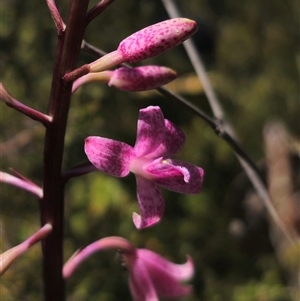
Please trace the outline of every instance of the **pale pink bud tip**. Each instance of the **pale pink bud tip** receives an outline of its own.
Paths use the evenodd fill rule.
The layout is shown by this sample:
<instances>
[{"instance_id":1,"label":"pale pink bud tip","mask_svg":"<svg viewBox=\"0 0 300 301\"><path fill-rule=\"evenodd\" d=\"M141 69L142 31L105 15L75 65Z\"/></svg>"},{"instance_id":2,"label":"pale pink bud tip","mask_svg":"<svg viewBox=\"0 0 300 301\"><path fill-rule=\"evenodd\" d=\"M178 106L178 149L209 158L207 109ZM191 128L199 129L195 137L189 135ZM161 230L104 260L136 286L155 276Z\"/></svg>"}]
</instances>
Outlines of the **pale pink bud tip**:
<instances>
[{"instance_id":1,"label":"pale pink bud tip","mask_svg":"<svg viewBox=\"0 0 300 301\"><path fill-rule=\"evenodd\" d=\"M25 244L21 244L8 250L0 255L0 275L3 275L6 271L16 259L20 256L27 250L27 246Z\"/></svg>"},{"instance_id":2,"label":"pale pink bud tip","mask_svg":"<svg viewBox=\"0 0 300 301\"><path fill-rule=\"evenodd\" d=\"M12 103L14 100L14 99L3 84L4 83L0 82L0 100L1 98L4 102L8 103Z\"/></svg>"},{"instance_id":3,"label":"pale pink bud tip","mask_svg":"<svg viewBox=\"0 0 300 301\"><path fill-rule=\"evenodd\" d=\"M48 224L46 224L40 229L35 233L23 242L20 244L8 250L0 255L0 276L4 274L14 261L18 258L24 253L32 246L39 241L45 238L52 230L52 225Z\"/></svg>"},{"instance_id":4,"label":"pale pink bud tip","mask_svg":"<svg viewBox=\"0 0 300 301\"><path fill-rule=\"evenodd\" d=\"M154 89L159 87L168 83L176 78L176 72L169 68L158 66L142 66L144 67L130 68L120 68L114 71L108 84L109 85L121 90L137 92L138 91L144 91Z\"/></svg>"},{"instance_id":5,"label":"pale pink bud tip","mask_svg":"<svg viewBox=\"0 0 300 301\"><path fill-rule=\"evenodd\" d=\"M120 51L125 61L134 62L155 56L180 44L194 34L198 29L196 22L192 20L184 18L173 18L147 27L133 34L125 39L119 44L118 51Z\"/></svg>"}]
</instances>

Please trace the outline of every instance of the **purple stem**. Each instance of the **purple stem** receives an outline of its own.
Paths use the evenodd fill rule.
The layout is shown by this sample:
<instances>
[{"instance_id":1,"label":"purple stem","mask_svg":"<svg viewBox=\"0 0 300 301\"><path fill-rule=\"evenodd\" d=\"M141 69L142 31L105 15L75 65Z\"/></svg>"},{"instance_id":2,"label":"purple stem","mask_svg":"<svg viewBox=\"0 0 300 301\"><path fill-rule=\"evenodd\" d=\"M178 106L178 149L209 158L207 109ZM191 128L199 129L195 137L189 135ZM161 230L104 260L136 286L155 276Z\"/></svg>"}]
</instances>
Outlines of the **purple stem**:
<instances>
[{"instance_id":1,"label":"purple stem","mask_svg":"<svg viewBox=\"0 0 300 301\"><path fill-rule=\"evenodd\" d=\"M64 75L75 68L79 54L84 31L84 25L86 13L88 6L88 0L80 0L82 1L71 0L68 15L66 29L58 41L52 83L49 105L49 115L53 118L51 124L47 127L45 139L43 180L44 196L41 202L41 225L49 223L53 226L53 230L49 236L42 243L43 259L44 299L44 301L65 301L65 283L62 276L63 258L63 230L64 208L64 185L62 184L61 173L64 148L64 141L72 87L72 82L66 82L62 79Z\"/></svg>"}]
</instances>

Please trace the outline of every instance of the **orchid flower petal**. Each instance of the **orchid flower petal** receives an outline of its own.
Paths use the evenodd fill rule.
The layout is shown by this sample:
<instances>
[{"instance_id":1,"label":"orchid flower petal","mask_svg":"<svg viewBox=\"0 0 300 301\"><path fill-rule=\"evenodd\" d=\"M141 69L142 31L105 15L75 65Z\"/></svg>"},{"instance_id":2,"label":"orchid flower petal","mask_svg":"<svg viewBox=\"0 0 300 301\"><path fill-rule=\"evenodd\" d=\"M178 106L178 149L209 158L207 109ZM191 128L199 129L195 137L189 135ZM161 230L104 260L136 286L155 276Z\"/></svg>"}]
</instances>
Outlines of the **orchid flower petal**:
<instances>
[{"instance_id":1,"label":"orchid flower petal","mask_svg":"<svg viewBox=\"0 0 300 301\"><path fill-rule=\"evenodd\" d=\"M130 268L130 271L129 284L131 292L135 301L159 301L156 291L153 285L152 281L149 276L147 269L144 264L143 261L138 258L136 258L136 259Z\"/></svg>"},{"instance_id":2,"label":"orchid flower petal","mask_svg":"<svg viewBox=\"0 0 300 301\"><path fill-rule=\"evenodd\" d=\"M144 167L145 172L149 173L155 182L164 187L172 191L189 194L196 194L200 192L201 187L203 180L204 172L202 168L196 166L186 162L169 159L158 158L151 163Z\"/></svg>"},{"instance_id":3,"label":"orchid flower petal","mask_svg":"<svg viewBox=\"0 0 300 301\"><path fill-rule=\"evenodd\" d=\"M187 256L187 262L183 264L176 264L167 260L163 257L152 251L147 249L138 249L137 252L137 256L144 261L147 266L152 266L159 269L164 270L164 273L168 273L169 274L178 281L185 281L189 280L193 277L194 273L194 267L192 258L189 256Z\"/></svg>"},{"instance_id":4,"label":"orchid flower petal","mask_svg":"<svg viewBox=\"0 0 300 301\"><path fill-rule=\"evenodd\" d=\"M139 115L137 129L137 135L136 142L134 148L135 156L138 157L143 156L149 153L154 151L161 143L165 135L165 126L164 117L161 110L158 106L151 106L140 110Z\"/></svg>"},{"instance_id":5,"label":"orchid flower petal","mask_svg":"<svg viewBox=\"0 0 300 301\"><path fill-rule=\"evenodd\" d=\"M151 226L159 222L163 214L164 210L164 202L162 194L158 185L154 182L137 175L136 174L137 190L137 196L140 209L140 215L133 213L133 221L136 227L140 229Z\"/></svg>"},{"instance_id":6,"label":"orchid flower petal","mask_svg":"<svg viewBox=\"0 0 300 301\"><path fill-rule=\"evenodd\" d=\"M124 177L129 174L130 171L129 168L131 161L134 156L132 147L125 143L105 138L95 136L91 136L85 139L85 152L88 158L93 165L98 169L114 176L119 177Z\"/></svg>"},{"instance_id":7,"label":"orchid flower petal","mask_svg":"<svg viewBox=\"0 0 300 301\"><path fill-rule=\"evenodd\" d=\"M187 295L191 293L192 289L192 285L183 285L177 282L175 279L171 278L157 278L159 279L152 278L155 288L156 291L159 296L169 298L179 298Z\"/></svg>"},{"instance_id":8,"label":"orchid flower petal","mask_svg":"<svg viewBox=\"0 0 300 301\"><path fill-rule=\"evenodd\" d=\"M191 292L191 286L183 285L179 282L178 278L182 269L180 271L180 265L176 265L168 261L154 252L144 249L137 249L137 256L139 260L143 260L143 264L144 264L146 268L158 295L162 297L173 298L178 298L186 295ZM188 274L193 273L193 268L188 262ZM183 264L183 269L187 268ZM175 274L179 271L179 275ZM185 271L182 272L186 273ZM170 268L170 270L167 269Z\"/></svg>"},{"instance_id":9,"label":"orchid flower petal","mask_svg":"<svg viewBox=\"0 0 300 301\"><path fill-rule=\"evenodd\" d=\"M163 140L156 150L146 156L149 158L168 157L173 155L177 153L185 143L185 135L183 131L173 123L165 118L165 135Z\"/></svg>"}]
</instances>

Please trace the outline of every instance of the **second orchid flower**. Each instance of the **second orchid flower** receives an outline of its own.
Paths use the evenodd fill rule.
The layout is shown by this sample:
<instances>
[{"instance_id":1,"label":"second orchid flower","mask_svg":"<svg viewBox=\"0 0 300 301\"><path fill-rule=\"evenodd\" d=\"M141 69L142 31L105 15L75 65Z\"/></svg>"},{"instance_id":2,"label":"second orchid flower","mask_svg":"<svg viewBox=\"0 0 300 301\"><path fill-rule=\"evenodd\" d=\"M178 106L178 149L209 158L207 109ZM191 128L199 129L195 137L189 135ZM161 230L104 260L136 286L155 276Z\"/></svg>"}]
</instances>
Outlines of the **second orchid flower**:
<instances>
[{"instance_id":1,"label":"second orchid flower","mask_svg":"<svg viewBox=\"0 0 300 301\"><path fill-rule=\"evenodd\" d=\"M125 143L106 138L95 136L87 137L85 143L85 151L90 162L98 169L114 176L119 177L126 177L131 171L135 174L137 185L137 194L140 210L140 215L133 213L133 221L136 227L139 229L151 226L159 222L164 212L164 201L159 186L163 187L176 192L190 194L196 194L200 192L204 174L203 169L189 163L175 160L168 158L178 152L185 142L185 136L183 132L169 120L165 119L160 108L156 106L151 106L144 109L140 110L137 128L137 136L134 148Z\"/></svg>"}]
</instances>

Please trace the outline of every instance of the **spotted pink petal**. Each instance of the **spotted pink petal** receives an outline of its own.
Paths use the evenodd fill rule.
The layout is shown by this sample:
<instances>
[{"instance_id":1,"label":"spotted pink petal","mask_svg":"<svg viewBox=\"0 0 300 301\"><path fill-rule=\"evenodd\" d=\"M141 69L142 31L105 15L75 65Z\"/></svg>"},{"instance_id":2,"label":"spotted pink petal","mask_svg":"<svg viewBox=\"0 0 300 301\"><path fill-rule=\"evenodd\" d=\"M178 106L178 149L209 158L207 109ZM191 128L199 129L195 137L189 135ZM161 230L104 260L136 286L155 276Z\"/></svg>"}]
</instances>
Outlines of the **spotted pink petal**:
<instances>
[{"instance_id":1,"label":"spotted pink petal","mask_svg":"<svg viewBox=\"0 0 300 301\"><path fill-rule=\"evenodd\" d=\"M156 150L146 156L146 157L151 158L165 157L169 157L177 153L185 143L185 135L183 131L173 123L165 118L165 135L163 140Z\"/></svg>"},{"instance_id":2,"label":"spotted pink petal","mask_svg":"<svg viewBox=\"0 0 300 301\"><path fill-rule=\"evenodd\" d=\"M137 189L137 196L140 209L140 215L133 213L133 221L136 227L136 228L140 229L148 227L153 225L159 222L164 212L164 200L160 189L156 183L150 180L144 178L140 176L136 175Z\"/></svg>"},{"instance_id":3,"label":"spotted pink petal","mask_svg":"<svg viewBox=\"0 0 300 301\"><path fill-rule=\"evenodd\" d=\"M117 177L124 177L129 174L130 170L129 169L130 164L134 156L133 148L125 143L105 138L95 136L91 136L85 139L85 152L88 158L93 165L98 169L102 171Z\"/></svg>"},{"instance_id":4,"label":"spotted pink petal","mask_svg":"<svg viewBox=\"0 0 300 301\"><path fill-rule=\"evenodd\" d=\"M132 295L135 301L159 301L157 294L148 273L147 268L141 259L140 261L138 257L133 263L129 270L130 274L129 280L129 284Z\"/></svg>"},{"instance_id":5,"label":"spotted pink petal","mask_svg":"<svg viewBox=\"0 0 300 301\"><path fill-rule=\"evenodd\" d=\"M168 83L176 78L176 72L169 68L158 66L143 66L139 67L133 68L128 68L124 67L114 70L108 84L109 85L121 90L135 92L140 91L144 91L154 89L159 87Z\"/></svg>"},{"instance_id":6,"label":"spotted pink petal","mask_svg":"<svg viewBox=\"0 0 300 301\"><path fill-rule=\"evenodd\" d=\"M194 34L198 29L195 21L184 18L174 18L146 27L124 39L119 45L117 51L121 53L124 59L128 62L135 62L155 56L180 44Z\"/></svg>"},{"instance_id":7,"label":"spotted pink petal","mask_svg":"<svg viewBox=\"0 0 300 301\"><path fill-rule=\"evenodd\" d=\"M153 151L160 145L164 138L165 134L165 126L164 117L161 110L158 106L151 106L140 110L139 115L137 129L137 135L136 142L134 148L135 156L138 157L143 156Z\"/></svg>"},{"instance_id":8,"label":"spotted pink petal","mask_svg":"<svg viewBox=\"0 0 300 301\"><path fill-rule=\"evenodd\" d=\"M183 264L176 264L167 260L163 257L152 251L147 249L137 249L137 253L139 258L143 260L148 267L148 268L155 267L156 269L160 269L169 274L178 281L185 281L189 280L193 277L194 273L194 266L192 258L189 256L187 256L187 262Z\"/></svg>"},{"instance_id":9,"label":"spotted pink petal","mask_svg":"<svg viewBox=\"0 0 300 301\"><path fill-rule=\"evenodd\" d=\"M138 249L137 254L138 260L142 261L147 271L154 286L156 292L160 297L173 298L177 298L182 297L190 293L192 288L188 285L182 285L179 281L185 278L188 279L193 275L193 266L192 262L187 262L186 264L180 265L173 264L157 254L149 250L143 249Z\"/></svg>"},{"instance_id":10,"label":"spotted pink petal","mask_svg":"<svg viewBox=\"0 0 300 301\"><path fill-rule=\"evenodd\" d=\"M204 173L203 169L191 164L186 162L168 159L159 158L144 167L144 171L148 173L153 179L157 183L165 188L176 192L188 194L196 194L200 192L201 187L203 180Z\"/></svg>"}]
</instances>

